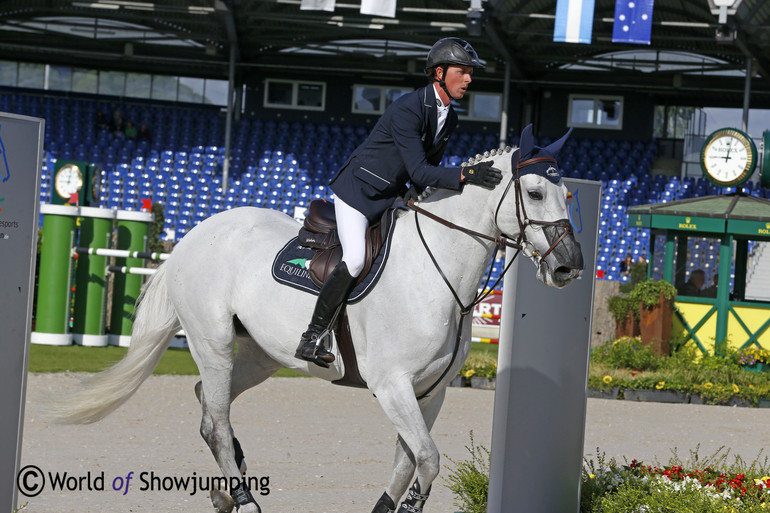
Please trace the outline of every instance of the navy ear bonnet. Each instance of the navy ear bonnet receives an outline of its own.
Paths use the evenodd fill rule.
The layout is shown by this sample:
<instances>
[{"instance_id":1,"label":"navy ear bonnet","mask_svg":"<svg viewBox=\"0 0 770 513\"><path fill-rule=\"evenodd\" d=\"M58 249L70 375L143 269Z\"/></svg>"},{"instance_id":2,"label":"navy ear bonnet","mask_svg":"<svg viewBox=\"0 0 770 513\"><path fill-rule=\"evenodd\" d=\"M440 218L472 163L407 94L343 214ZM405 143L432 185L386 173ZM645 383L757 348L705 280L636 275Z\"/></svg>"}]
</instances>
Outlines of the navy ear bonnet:
<instances>
[{"instance_id":1,"label":"navy ear bonnet","mask_svg":"<svg viewBox=\"0 0 770 513\"><path fill-rule=\"evenodd\" d=\"M534 145L534 138L532 128L532 123L523 129L520 139L520 143L518 151L520 164L532 158L546 158L555 159L566 141L571 134L572 128L562 137L558 140L545 147L539 147ZM555 184L559 183L562 177L557 162L544 161L533 163L519 168L519 176L530 174L536 174L545 178ZM515 153L512 157L512 169L515 164Z\"/></svg>"}]
</instances>

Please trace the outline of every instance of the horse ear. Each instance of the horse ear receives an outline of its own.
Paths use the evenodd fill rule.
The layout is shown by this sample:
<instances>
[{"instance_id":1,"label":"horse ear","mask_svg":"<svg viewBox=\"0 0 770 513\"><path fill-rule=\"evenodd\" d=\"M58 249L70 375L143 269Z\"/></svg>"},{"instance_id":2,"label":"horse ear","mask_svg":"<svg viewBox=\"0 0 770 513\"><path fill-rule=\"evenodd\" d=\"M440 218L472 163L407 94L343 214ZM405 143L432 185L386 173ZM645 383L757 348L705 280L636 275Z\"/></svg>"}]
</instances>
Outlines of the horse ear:
<instances>
[{"instance_id":1,"label":"horse ear","mask_svg":"<svg viewBox=\"0 0 770 513\"><path fill-rule=\"evenodd\" d=\"M533 124L528 124L522 131L519 144L520 148L520 154L519 158L523 161L526 157L530 156L534 148Z\"/></svg>"},{"instance_id":2,"label":"horse ear","mask_svg":"<svg viewBox=\"0 0 770 513\"><path fill-rule=\"evenodd\" d=\"M563 137L547 146L543 150L548 152L553 155L557 155L562 148L566 141L569 137L573 129L574 128L570 128L566 134Z\"/></svg>"}]
</instances>

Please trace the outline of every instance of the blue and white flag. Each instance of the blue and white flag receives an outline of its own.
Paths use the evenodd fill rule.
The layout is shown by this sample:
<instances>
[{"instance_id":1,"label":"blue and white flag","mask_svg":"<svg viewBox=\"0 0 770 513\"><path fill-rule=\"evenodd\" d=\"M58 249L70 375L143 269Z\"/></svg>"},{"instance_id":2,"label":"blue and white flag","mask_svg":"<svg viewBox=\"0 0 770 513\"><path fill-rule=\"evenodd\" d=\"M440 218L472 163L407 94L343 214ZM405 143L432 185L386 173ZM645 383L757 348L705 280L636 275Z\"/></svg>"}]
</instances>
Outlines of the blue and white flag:
<instances>
[{"instance_id":1,"label":"blue and white flag","mask_svg":"<svg viewBox=\"0 0 770 513\"><path fill-rule=\"evenodd\" d=\"M321 10L329 12L333 12L335 10L335 6L336 0L301 0L300 10Z\"/></svg>"},{"instance_id":2,"label":"blue and white flag","mask_svg":"<svg viewBox=\"0 0 770 513\"><path fill-rule=\"evenodd\" d=\"M654 0L616 0L615 14L612 39L613 43L617 43L650 44L652 24L652 17Z\"/></svg>"},{"instance_id":3,"label":"blue and white flag","mask_svg":"<svg viewBox=\"0 0 770 513\"><path fill-rule=\"evenodd\" d=\"M557 0L553 41L557 42L580 43L587 44L591 43L593 21L595 0Z\"/></svg>"},{"instance_id":4,"label":"blue and white flag","mask_svg":"<svg viewBox=\"0 0 770 513\"><path fill-rule=\"evenodd\" d=\"M395 18L396 14L396 0L362 0L360 10L361 14L366 15L386 17Z\"/></svg>"}]
</instances>

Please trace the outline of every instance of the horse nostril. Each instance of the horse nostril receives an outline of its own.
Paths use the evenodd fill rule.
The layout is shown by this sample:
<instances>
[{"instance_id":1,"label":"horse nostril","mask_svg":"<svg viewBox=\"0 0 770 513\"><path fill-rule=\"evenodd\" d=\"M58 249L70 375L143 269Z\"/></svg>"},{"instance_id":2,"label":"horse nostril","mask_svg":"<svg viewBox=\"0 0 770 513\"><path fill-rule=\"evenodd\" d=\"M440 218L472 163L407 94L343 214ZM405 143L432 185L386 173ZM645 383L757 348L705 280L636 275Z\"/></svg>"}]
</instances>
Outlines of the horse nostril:
<instances>
[{"instance_id":1,"label":"horse nostril","mask_svg":"<svg viewBox=\"0 0 770 513\"><path fill-rule=\"evenodd\" d=\"M569 267L563 266L559 266L556 270L555 272L558 274L568 274L573 270Z\"/></svg>"}]
</instances>

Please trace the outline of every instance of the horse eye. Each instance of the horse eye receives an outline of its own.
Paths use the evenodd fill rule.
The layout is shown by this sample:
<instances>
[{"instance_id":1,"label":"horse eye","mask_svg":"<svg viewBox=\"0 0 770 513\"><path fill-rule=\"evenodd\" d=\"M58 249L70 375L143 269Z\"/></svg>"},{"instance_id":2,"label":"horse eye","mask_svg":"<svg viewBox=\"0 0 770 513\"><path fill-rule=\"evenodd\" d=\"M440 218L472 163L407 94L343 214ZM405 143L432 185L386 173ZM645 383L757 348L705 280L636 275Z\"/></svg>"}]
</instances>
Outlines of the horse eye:
<instances>
[{"instance_id":1,"label":"horse eye","mask_svg":"<svg viewBox=\"0 0 770 513\"><path fill-rule=\"evenodd\" d=\"M543 194L537 191L529 191L528 194L530 198L530 199L534 200L539 201L543 200Z\"/></svg>"}]
</instances>

